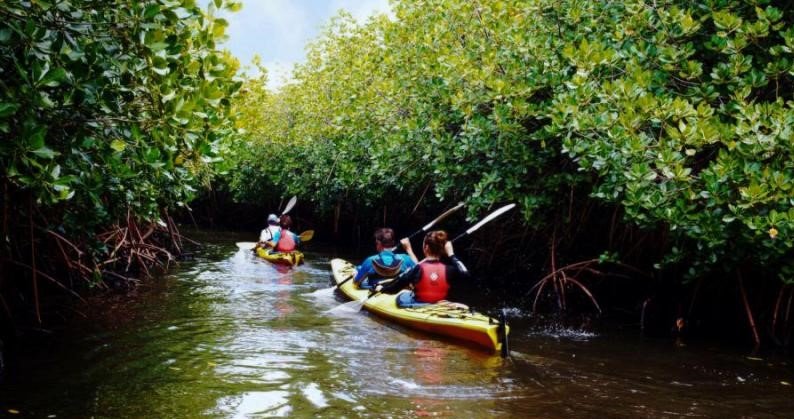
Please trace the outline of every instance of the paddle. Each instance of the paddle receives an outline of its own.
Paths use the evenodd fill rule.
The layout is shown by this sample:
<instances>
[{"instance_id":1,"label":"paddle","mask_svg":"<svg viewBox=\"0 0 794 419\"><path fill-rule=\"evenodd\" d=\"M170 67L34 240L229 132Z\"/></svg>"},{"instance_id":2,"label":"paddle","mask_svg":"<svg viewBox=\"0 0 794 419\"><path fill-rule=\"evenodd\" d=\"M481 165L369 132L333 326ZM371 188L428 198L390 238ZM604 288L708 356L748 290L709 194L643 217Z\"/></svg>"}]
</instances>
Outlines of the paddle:
<instances>
[{"instance_id":1,"label":"paddle","mask_svg":"<svg viewBox=\"0 0 794 419\"><path fill-rule=\"evenodd\" d=\"M297 199L296 195L295 197L294 195L288 202L281 214L281 215L285 215L286 214L295 206Z\"/></svg>"},{"instance_id":2,"label":"paddle","mask_svg":"<svg viewBox=\"0 0 794 419\"><path fill-rule=\"evenodd\" d=\"M254 249L257 243L258 242L236 242L237 247L241 250L250 250Z\"/></svg>"},{"instance_id":3,"label":"paddle","mask_svg":"<svg viewBox=\"0 0 794 419\"><path fill-rule=\"evenodd\" d=\"M502 214L514 208L516 204L508 204L498 209L490 214L482 220L465 231L453 239L452 242L454 242L461 238L471 234L477 230L484 225L498 217Z\"/></svg>"},{"instance_id":4,"label":"paddle","mask_svg":"<svg viewBox=\"0 0 794 419\"><path fill-rule=\"evenodd\" d=\"M434 225L446 218L450 215L457 211L464 206L464 202L460 202L454 207L450 209L443 213L423 227L410 235L408 237L409 240L419 234L426 232Z\"/></svg>"},{"instance_id":5,"label":"paddle","mask_svg":"<svg viewBox=\"0 0 794 419\"><path fill-rule=\"evenodd\" d=\"M464 202L460 202L454 207L446 211L424 226L420 229L408 236L409 240L417 235L421 233L426 232L434 225L446 218L450 215L457 211L464 206ZM336 289L340 287L345 283L351 280L355 276L351 276L343 281L336 285Z\"/></svg>"},{"instance_id":6,"label":"paddle","mask_svg":"<svg viewBox=\"0 0 794 419\"><path fill-rule=\"evenodd\" d=\"M236 242L237 247L241 250L253 250L256 246L257 242ZM298 235L302 243L310 241L314 235L314 230L307 230Z\"/></svg>"},{"instance_id":7,"label":"paddle","mask_svg":"<svg viewBox=\"0 0 794 419\"><path fill-rule=\"evenodd\" d=\"M314 230L307 230L298 235L299 238L301 242L305 242L309 241L313 238L314 234Z\"/></svg>"},{"instance_id":8,"label":"paddle","mask_svg":"<svg viewBox=\"0 0 794 419\"><path fill-rule=\"evenodd\" d=\"M457 240L474 232L484 225L515 207L515 204L508 204L491 213L483 219L453 239L452 240L453 244ZM354 311L360 311L366 301L375 296L381 293L373 290L372 290L366 298L359 300L354 300L344 304L345 308ZM357 304L351 304L353 303L359 303ZM349 277L346 281L350 279Z\"/></svg>"}]
</instances>

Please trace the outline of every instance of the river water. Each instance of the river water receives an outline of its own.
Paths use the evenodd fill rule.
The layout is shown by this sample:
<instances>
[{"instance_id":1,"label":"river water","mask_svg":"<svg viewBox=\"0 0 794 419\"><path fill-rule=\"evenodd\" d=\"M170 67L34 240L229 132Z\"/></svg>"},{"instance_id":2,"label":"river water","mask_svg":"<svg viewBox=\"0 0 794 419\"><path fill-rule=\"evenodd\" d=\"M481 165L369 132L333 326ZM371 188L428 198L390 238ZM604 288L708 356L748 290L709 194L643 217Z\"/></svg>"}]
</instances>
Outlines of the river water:
<instances>
[{"instance_id":1,"label":"river water","mask_svg":"<svg viewBox=\"0 0 794 419\"><path fill-rule=\"evenodd\" d=\"M788 359L754 358L739 351L719 350L703 345L675 345L669 340L642 340L636 332L595 334L576 330L531 327L520 309L513 308L512 357L507 359L386 323L364 312L328 311L344 301L329 288L331 251L307 251L306 264L295 269L280 269L235 248L234 241L248 238L213 234L195 260L182 262L161 279L147 282L131 294L91 303L56 337L14 358L18 365L0 389L0 416L56 418L89 417L183 418L200 417L469 417L565 418L592 417L794 417L794 372Z\"/></svg>"}]
</instances>

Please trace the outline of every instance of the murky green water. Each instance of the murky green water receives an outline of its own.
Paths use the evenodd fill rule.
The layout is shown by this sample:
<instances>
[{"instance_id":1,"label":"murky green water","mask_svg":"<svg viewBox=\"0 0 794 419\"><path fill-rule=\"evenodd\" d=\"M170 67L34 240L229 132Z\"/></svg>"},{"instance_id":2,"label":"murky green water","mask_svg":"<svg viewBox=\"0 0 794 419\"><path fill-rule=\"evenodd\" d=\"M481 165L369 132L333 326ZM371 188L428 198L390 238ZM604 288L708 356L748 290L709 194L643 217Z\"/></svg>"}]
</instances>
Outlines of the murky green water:
<instances>
[{"instance_id":1,"label":"murky green water","mask_svg":"<svg viewBox=\"0 0 794 419\"><path fill-rule=\"evenodd\" d=\"M235 249L234 241L247 239L239 236L214 236L196 261L185 262L160 281L152 281L131 295L88 309L85 318L77 318L56 343L23 354L20 367L0 389L0 416L14 409L17 417L125 417L160 418L221 417L415 417L419 416L556 418L593 417L794 417L794 386L794 372L786 360L753 360L739 353L727 353L693 345L678 348L669 341L646 341L633 336L590 335L573 331L538 331L516 321L513 326L513 360L509 360L405 330L362 313L326 313L342 301L329 290L329 252L307 252L307 264L294 270L283 270Z\"/></svg>"}]
</instances>

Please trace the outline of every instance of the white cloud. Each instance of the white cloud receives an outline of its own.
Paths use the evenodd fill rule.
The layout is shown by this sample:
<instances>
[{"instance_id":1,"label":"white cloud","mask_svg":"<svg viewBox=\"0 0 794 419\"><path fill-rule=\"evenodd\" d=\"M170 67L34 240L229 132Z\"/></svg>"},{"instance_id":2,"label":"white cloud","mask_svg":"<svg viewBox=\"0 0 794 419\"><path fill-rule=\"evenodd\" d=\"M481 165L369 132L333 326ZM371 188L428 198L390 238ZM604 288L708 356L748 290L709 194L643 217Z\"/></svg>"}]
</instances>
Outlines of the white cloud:
<instances>
[{"instance_id":1,"label":"white cloud","mask_svg":"<svg viewBox=\"0 0 794 419\"><path fill-rule=\"evenodd\" d=\"M363 23L371 16L378 13L386 13L392 16L387 0L244 0L244 6L240 12L225 16L229 21L229 41L223 45L240 59L242 66L249 65L255 53L260 55L265 66L268 70L268 87L275 89L290 81L293 65L305 61L305 45L319 35L321 29L339 9L346 9L358 22Z\"/></svg>"},{"instance_id":2,"label":"white cloud","mask_svg":"<svg viewBox=\"0 0 794 419\"><path fill-rule=\"evenodd\" d=\"M268 69L268 76L267 87L272 90L276 90L282 86L292 81L292 70L296 62L286 61L270 61L262 63Z\"/></svg>"},{"instance_id":3,"label":"white cloud","mask_svg":"<svg viewBox=\"0 0 794 419\"><path fill-rule=\"evenodd\" d=\"M297 2L288 0L268 0L260 1L246 2L246 6L251 9L250 13L255 16L260 16L258 25L267 25L273 33L275 39L252 39L253 42L262 42L266 45L277 45L279 49L293 49L302 50L305 40L311 37L313 32L310 22L310 17L306 9Z\"/></svg>"}]
</instances>

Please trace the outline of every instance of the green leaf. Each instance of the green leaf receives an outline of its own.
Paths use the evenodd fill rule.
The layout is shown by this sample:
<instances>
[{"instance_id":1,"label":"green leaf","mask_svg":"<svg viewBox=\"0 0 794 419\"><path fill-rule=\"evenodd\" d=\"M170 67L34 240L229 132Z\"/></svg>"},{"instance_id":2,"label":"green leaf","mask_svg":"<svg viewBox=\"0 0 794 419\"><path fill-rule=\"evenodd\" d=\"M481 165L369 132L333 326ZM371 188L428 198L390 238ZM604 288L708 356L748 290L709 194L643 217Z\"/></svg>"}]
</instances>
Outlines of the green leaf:
<instances>
[{"instance_id":1,"label":"green leaf","mask_svg":"<svg viewBox=\"0 0 794 419\"><path fill-rule=\"evenodd\" d=\"M18 103L17 103L0 102L0 118L5 117L12 115L17 111L20 106Z\"/></svg>"},{"instance_id":2,"label":"green leaf","mask_svg":"<svg viewBox=\"0 0 794 419\"><path fill-rule=\"evenodd\" d=\"M159 4L154 4L147 6L144 12L144 18L146 19L150 19L158 15L159 14L161 9Z\"/></svg>"},{"instance_id":3,"label":"green leaf","mask_svg":"<svg viewBox=\"0 0 794 419\"><path fill-rule=\"evenodd\" d=\"M45 159L52 159L55 157L57 153L51 149L45 146L42 147L32 151L36 155Z\"/></svg>"},{"instance_id":4,"label":"green leaf","mask_svg":"<svg viewBox=\"0 0 794 419\"><path fill-rule=\"evenodd\" d=\"M2 28L4 29L0 29L0 43L6 44L8 41L11 37L12 33L11 29L7 28Z\"/></svg>"},{"instance_id":5,"label":"green leaf","mask_svg":"<svg viewBox=\"0 0 794 419\"><path fill-rule=\"evenodd\" d=\"M38 85L44 85L50 87L57 87L63 82L68 80L69 76L64 68L59 67L57 68L51 69L39 80Z\"/></svg>"},{"instance_id":6,"label":"green leaf","mask_svg":"<svg viewBox=\"0 0 794 419\"><path fill-rule=\"evenodd\" d=\"M126 143L125 142L118 139L114 139L111 143L110 146L114 151L120 152L124 151L126 147Z\"/></svg>"},{"instance_id":7,"label":"green leaf","mask_svg":"<svg viewBox=\"0 0 794 419\"><path fill-rule=\"evenodd\" d=\"M225 7L227 11L234 12L238 12L242 9L243 5L242 2L232 1L231 1L227 3Z\"/></svg>"},{"instance_id":8,"label":"green leaf","mask_svg":"<svg viewBox=\"0 0 794 419\"><path fill-rule=\"evenodd\" d=\"M46 126L38 126L33 133L31 133L28 139L28 145L30 149L38 149L44 147L45 143L45 138L47 131Z\"/></svg>"}]
</instances>

